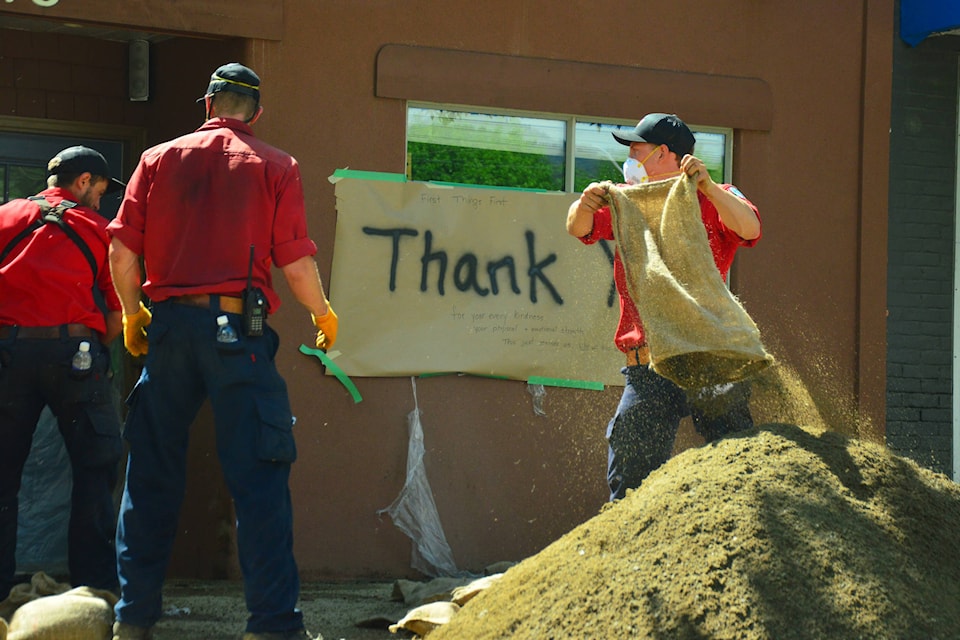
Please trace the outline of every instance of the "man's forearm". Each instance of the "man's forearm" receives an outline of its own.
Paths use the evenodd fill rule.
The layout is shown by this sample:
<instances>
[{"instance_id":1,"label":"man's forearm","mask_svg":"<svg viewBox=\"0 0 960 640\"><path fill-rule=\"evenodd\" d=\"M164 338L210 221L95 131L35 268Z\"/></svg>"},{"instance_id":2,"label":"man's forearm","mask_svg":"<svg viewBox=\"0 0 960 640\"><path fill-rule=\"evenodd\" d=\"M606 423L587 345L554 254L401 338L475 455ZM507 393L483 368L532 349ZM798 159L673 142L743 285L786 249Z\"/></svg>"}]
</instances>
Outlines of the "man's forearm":
<instances>
[{"instance_id":1,"label":"man's forearm","mask_svg":"<svg viewBox=\"0 0 960 640\"><path fill-rule=\"evenodd\" d=\"M717 209L721 220L728 228L732 230L745 240L752 240L760 236L760 223L755 212L742 200L733 194L714 183L709 189L704 192Z\"/></svg>"},{"instance_id":2,"label":"man's forearm","mask_svg":"<svg viewBox=\"0 0 960 640\"><path fill-rule=\"evenodd\" d=\"M133 314L139 310L141 299L141 285L142 281L138 255L129 249L115 237L110 244L109 260L112 279L123 309L124 314Z\"/></svg>"},{"instance_id":3,"label":"man's forearm","mask_svg":"<svg viewBox=\"0 0 960 640\"><path fill-rule=\"evenodd\" d=\"M567 232L571 235L579 238L590 234L593 228L593 212L586 206L581 203L581 200L577 200L569 206L566 224Z\"/></svg>"},{"instance_id":4,"label":"man's forearm","mask_svg":"<svg viewBox=\"0 0 960 640\"><path fill-rule=\"evenodd\" d=\"M296 299L315 316L321 316L327 313L328 305L322 282L315 261L312 256L305 256L281 268L285 278Z\"/></svg>"}]
</instances>

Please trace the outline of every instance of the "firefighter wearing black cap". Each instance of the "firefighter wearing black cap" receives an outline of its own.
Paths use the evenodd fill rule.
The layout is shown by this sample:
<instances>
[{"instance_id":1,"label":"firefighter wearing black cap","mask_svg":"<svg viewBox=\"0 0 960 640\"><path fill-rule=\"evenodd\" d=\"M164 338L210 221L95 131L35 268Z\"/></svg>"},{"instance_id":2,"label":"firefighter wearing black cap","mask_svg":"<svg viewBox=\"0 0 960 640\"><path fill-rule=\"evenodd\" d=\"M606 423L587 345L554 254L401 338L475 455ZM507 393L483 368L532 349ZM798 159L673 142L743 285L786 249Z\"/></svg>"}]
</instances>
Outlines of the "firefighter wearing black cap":
<instances>
[{"instance_id":1,"label":"firefighter wearing black cap","mask_svg":"<svg viewBox=\"0 0 960 640\"><path fill-rule=\"evenodd\" d=\"M68 561L71 584L117 591L114 542L115 512L113 498L122 450L119 414L113 400L109 353L106 345L121 332L121 308L111 280L108 259L107 219L97 213L103 195L123 188L123 183L111 178L105 158L94 149L78 145L59 152L48 164L48 188L32 198L16 199L0 207L0 443L0 599L4 599L15 581L18 499L22 473L40 414L46 404L56 417L72 466L71 511L68 530ZM72 370L72 360L81 349L91 356L89 366Z\"/></svg>"},{"instance_id":2,"label":"firefighter wearing black cap","mask_svg":"<svg viewBox=\"0 0 960 640\"><path fill-rule=\"evenodd\" d=\"M291 499L287 480L296 455L291 409L285 384L274 363L279 337L262 319L281 305L272 283L271 266L279 267L296 299L309 311L318 330L316 346L323 349L333 346L339 321L327 301L315 262L316 244L308 237L300 172L295 158L255 138L250 125L260 116L260 79L251 69L233 62L215 70L203 99L208 120L197 130L143 152L117 217L108 228L113 237L110 261L124 313L124 343L132 355L146 355L142 374L132 393L124 435L131 447L117 533L117 552L122 596L116 607L115 639L148 638L161 613L161 592L184 493L188 431L204 400L209 398L215 418L218 457L236 512L238 551L249 615L245 640L308 638L299 609L299 576L293 553ZM143 293L153 302L149 311L140 300ZM140 256L147 268L141 286ZM231 335L218 338L221 323Z\"/></svg>"}]
</instances>

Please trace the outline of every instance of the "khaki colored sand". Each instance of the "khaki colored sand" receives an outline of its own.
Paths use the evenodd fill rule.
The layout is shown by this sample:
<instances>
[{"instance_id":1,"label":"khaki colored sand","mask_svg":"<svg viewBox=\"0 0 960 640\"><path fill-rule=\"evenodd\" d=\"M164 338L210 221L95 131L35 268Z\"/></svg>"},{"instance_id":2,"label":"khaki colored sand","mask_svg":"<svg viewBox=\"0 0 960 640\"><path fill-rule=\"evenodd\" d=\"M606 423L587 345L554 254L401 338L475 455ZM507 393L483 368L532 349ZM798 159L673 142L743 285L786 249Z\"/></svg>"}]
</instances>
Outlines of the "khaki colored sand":
<instances>
[{"instance_id":1,"label":"khaki colored sand","mask_svg":"<svg viewBox=\"0 0 960 640\"><path fill-rule=\"evenodd\" d=\"M449 624L429 634L430 640L614 638L699 639L950 639L960 637L960 488L943 475L926 470L880 446L807 423L769 423L720 442L682 452L650 476L642 486L535 555L508 570L501 580L466 604ZM764 405L759 411L818 421L818 413L794 390L770 379L757 381Z\"/></svg>"}]
</instances>

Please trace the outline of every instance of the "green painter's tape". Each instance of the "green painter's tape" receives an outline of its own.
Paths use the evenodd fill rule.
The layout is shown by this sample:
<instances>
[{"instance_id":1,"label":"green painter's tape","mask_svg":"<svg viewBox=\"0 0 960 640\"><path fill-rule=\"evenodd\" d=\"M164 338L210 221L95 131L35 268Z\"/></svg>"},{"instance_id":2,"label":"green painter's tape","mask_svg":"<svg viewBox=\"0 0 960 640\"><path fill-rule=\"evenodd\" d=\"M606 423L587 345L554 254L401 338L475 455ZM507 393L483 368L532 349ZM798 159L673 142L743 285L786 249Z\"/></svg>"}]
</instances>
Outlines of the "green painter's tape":
<instances>
[{"instance_id":1,"label":"green painter's tape","mask_svg":"<svg viewBox=\"0 0 960 640\"><path fill-rule=\"evenodd\" d=\"M527 380L528 384L537 384L549 386L575 388L602 391L604 387L603 383L594 381L585 381L534 376Z\"/></svg>"},{"instance_id":2,"label":"green painter's tape","mask_svg":"<svg viewBox=\"0 0 960 640\"><path fill-rule=\"evenodd\" d=\"M362 398L357 388L347 375L334 362L326 353L321 350L311 348L301 344L299 350L304 354L316 356L328 368L332 371L334 375L350 393L353 398L355 403L361 402Z\"/></svg>"},{"instance_id":3,"label":"green painter's tape","mask_svg":"<svg viewBox=\"0 0 960 640\"><path fill-rule=\"evenodd\" d=\"M357 170L343 169L336 169L332 178L348 178L394 182L407 182L405 174L403 174Z\"/></svg>"}]
</instances>

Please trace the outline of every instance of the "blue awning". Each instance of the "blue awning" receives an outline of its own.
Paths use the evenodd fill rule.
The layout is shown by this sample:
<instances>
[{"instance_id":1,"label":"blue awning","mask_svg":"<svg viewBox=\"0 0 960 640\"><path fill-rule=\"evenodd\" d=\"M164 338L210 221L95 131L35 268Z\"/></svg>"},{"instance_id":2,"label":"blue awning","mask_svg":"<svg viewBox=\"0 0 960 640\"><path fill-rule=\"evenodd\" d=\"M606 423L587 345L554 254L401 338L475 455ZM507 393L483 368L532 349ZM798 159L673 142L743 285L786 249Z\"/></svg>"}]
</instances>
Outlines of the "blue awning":
<instances>
[{"instance_id":1,"label":"blue awning","mask_svg":"<svg viewBox=\"0 0 960 640\"><path fill-rule=\"evenodd\" d=\"M960 28L960 0L901 0L900 7L900 34L903 40L911 46L915 46L931 34Z\"/></svg>"}]
</instances>

